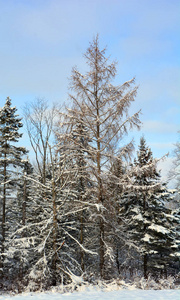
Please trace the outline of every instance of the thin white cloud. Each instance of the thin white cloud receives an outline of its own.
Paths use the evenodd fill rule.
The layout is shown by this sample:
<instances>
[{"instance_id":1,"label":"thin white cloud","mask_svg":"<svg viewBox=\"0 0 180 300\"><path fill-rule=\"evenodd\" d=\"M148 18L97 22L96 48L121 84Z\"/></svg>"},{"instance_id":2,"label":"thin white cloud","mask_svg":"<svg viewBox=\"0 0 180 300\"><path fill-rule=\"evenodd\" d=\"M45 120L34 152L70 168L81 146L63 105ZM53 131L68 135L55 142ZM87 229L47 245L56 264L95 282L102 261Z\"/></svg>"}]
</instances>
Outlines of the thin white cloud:
<instances>
[{"instance_id":1,"label":"thin white cloud","mask_svg":"<svg viewBox=\"0 0 180 300\"><path fill-rule=\"evenodd\" d=\"M171 58L168 59L170 60L160 62L158 66L154 65L150 65L146 68L142 68L142 70L140 76L142 76L141 85L139 91L140 97L143 98L146 93L146 99L143 100L147 101L151 101L156 98L161 96L162 97L168 97L170 102L174 101L180 104L179 98L180 92L180 87L179 83L180 79L180 70L178 66L174 64L174 66L171 62Z\"/></svg>"},{"instance_id":2,"label":"thin white cloud","mask_svg":"<svg viewBox=\"0 0 180 300\"><path fill-rule=\"evenodd\" d=\"M168 149L169 151L173 150L174 145L172 144L174 143L167 143L163 142L165 143L161 142L161 143L156 142L152 142L151 145L151 147L161 150L165 150Z\"/></svg>"},{"instance_id":3,"label":"thin white cloud","mask_svg":"<svg viewBox=\"0 0 180 300\"><path fill-rule=\"evenodd\" d=\"M147 132L163 134L175 133L176 132L179 130L179 126L175 124L170 124L163 121L155 120L148 120L150 121L145 121L142 126L142 130L143 132Z\"/></svg>"}]
</instances>

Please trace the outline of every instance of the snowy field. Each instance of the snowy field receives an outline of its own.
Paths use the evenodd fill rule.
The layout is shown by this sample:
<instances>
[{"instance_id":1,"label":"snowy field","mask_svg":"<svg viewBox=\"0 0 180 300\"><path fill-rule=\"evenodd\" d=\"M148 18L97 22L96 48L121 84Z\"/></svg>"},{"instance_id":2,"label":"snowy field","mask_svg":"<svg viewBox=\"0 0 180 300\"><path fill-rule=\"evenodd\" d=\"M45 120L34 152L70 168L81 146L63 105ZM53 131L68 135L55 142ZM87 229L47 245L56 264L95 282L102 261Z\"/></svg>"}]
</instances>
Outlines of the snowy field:
<instances>
[{"instance_id":1,"label":"snowy field","mask_svg":"<svg viewBox=\"0 0 180 300\"><path fill-rule=\"evenodd\" d=\"M131 300L129 299L138 300L179 300L180 298L180 290L120 290L118 291L112 291L108 292L102 291L94 291L78 292L62 294L58 293L26 293L12 297L13 296L0 296L0 299L5 300L24 300L22 299L29 300Z\"/></svg>"}]
</instances>

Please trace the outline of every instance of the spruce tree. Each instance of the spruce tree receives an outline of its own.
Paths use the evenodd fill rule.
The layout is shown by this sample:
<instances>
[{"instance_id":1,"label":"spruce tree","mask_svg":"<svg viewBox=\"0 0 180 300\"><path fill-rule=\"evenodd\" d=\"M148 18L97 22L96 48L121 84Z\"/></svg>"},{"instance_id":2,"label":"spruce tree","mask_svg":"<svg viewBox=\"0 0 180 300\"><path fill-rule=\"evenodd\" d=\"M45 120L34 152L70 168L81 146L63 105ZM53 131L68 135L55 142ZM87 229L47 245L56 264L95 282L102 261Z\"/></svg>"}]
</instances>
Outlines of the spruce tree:
<instances>
[{"instance_id":1,"label":"spruce tree","mask_svg":"<svg viewBox=\"0 0 180 300\"><path fill-rule=\"evenodd\" d=\"M15 145L23 135L19 131L23 125L20 118L18 114L16 114L17 110L16 107L12 107L11 100L8 96L7 98L4 107L0 108L0 174L2 182L1 183L2 187L1 194L2 213L1 220L1 233L2 237L1 242L1 266L3 269L3 262L6 254L5 251L5 243L8 237L8 234L10 227L13 228L12 224L16 224L16 206L14 206L14 199L13 194L17 186L16 176L19 168L23 168L23 163L22 156L27 153L26 148Z\"/></svg>"},{"instance_id":2,"label":"spruce tree","mask_svg":"<svg viewBox=\"0 0 180 300\"><path fill-rule=\"evenodd\" d=\"M96 207L93 201L93 183L90 174L90 154L91 150L89 134L84 124L83 116L81 114L79 119L66 117L66 121L63 125L63 130L58 129L56 133L57 141L57 147L59 155L65 157L66 161L66 173L68 177L68 185L70 190L73 191L74 195L69 210L74 209L75 212L73 216L69 216L69 222L76 224L70 234L78 241L79 245L75 241L71 241L74 245L74 249L76 249L77 258L81 266L82 272L85 272L86 266L90 270L90 265L87 265L87 260L89 264L91 260L94 264L94 257L91 259L85 252L83 248L93 248L93 244L91 240L94 227L93 221L89 219L90 215L92 214Z\"/></svg>"},{"instance_id":3,"label":"spruce tree","mask_svg":"<svg viewBox=\"0 0 180 300\"><path fill-rule=\"evenodd\" d=\"M167 271L166 266L172 261L174 256L176 257L177 249L178 246L177 241L176 228L178 219L174 217L172 211L166 207L166 203L170 200L171 196L166 187L161 184L160 179L160 175L157 170L156 163L157 162L153 157L150 148L146 146L146 142L143 136L140 141L139 150L137 153L137 158L134 162L134 167L132 168L133 182L134 182L133 189L129 195L129 200L126 212L128 226L127 230L129 230L131 239L136 244L139 253L143 258L143 269L144 277L147 278L149 272L156 276L162 275L166 275Z\"/></svg>"}]
</instances>

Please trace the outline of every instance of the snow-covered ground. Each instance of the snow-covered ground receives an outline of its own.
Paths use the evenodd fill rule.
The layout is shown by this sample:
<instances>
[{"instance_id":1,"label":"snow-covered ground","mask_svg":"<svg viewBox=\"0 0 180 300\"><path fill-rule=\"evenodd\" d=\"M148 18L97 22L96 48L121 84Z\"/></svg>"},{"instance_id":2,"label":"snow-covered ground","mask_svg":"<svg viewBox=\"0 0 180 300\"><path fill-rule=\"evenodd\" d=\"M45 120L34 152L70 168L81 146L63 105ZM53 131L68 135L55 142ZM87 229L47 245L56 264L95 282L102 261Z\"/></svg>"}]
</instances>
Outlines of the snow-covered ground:
<instances>
[{"instance_id":1,"label":"snow-covered ground","mask_svg":"<svg viewBox=\"0 0 180 300\"><path fill-rule=\"evenodd\" d=\"M61 294L59 293L26 293L12 297L13 296L0 296L0 299L5 300L61 300L132 300L130 299L137 300L179 300L180 298L180 290L132 290L106 291L88 291L84 292L78 292Z\"/></svg>"}]
</instances>

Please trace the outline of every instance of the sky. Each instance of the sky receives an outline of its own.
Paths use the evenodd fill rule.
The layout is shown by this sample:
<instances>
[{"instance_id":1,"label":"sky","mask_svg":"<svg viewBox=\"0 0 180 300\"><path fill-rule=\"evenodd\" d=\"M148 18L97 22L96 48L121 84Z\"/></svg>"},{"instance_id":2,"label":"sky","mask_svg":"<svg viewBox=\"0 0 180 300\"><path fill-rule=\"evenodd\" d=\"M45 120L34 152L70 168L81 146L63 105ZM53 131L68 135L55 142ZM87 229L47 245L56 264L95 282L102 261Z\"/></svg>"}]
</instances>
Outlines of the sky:
<instances>
[{"instance_id":1,"label":"sky","mask_svg":"<svg viewBox=\"0 0 180 300\"><path fill-rule=\"evenodd\" d=\"M0 108L4 105L7 95L12 99L12 105L17 107L19 115L22 116L22 108L26 103L31 102L38 98L45 98L51 104L55 102L61 104L68 100L68 86L72 68L76 66L80 71L85 69L85 62L83 55L95 36L99 34L100 48L107 47L106 53L111 61L118 60L117 73L115 84L120 84L136 76L136 83L139 87L136 99L131 109L132 113L142 109L141 120L143 124L140 132L134 131L129 138L134 135L136 150L139 143L140 137L144 135L148 146L150 146L154 157L160 158L169 152L169 157L162 163L163 177L170 167L173 156L174 145L178 140L179 136L177 132L180 128L180 0L174 0L47 0L0 0ZM26 132L23 139L27 141Z\"/></svg>"}]
</instances>

